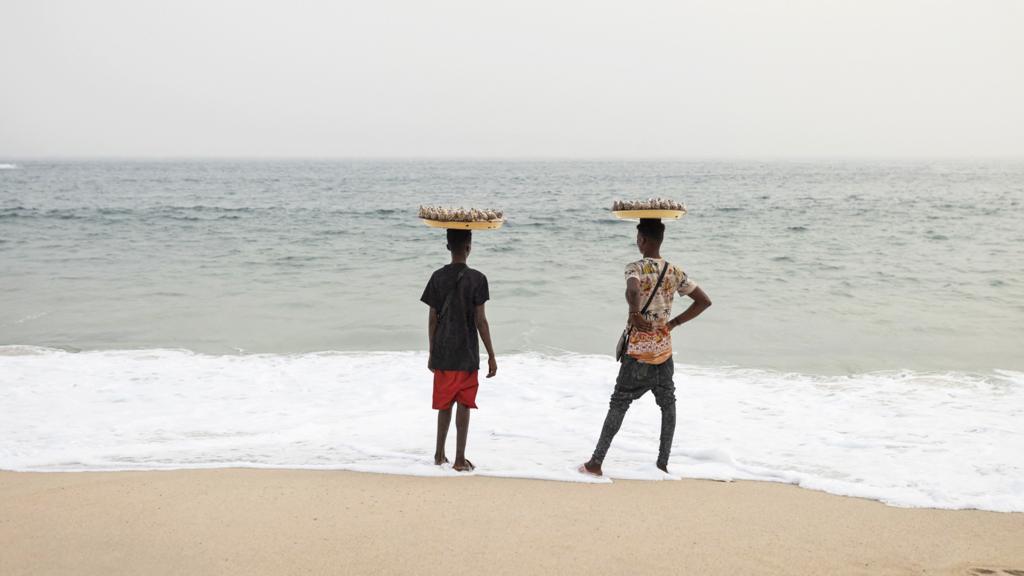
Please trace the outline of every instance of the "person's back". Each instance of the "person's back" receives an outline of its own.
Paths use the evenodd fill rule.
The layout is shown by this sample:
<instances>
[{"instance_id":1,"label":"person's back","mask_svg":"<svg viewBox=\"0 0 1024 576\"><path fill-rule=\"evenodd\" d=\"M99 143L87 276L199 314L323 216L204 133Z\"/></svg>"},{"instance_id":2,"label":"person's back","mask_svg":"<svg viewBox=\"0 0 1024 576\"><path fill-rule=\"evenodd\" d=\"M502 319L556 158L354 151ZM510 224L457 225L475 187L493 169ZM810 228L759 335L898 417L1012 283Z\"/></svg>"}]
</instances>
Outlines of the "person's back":
<instances>
[{"instance_id":1,"label":"person's back","mask_svg":"<svg viewBox=\"0 0 1024 576\"><path fill-rule=\"evenodd\" d=\"M625 278L628 283L631 278L638 279L640 286L640 300L645 302L650 298L650 303L644 316L653 326L647 331L636 328L631 331L626 354L639 362L655 365L660 365L672 357L671 333L668 326L675 294L688 296L697 288L697 284L678 266L662 258L645 257L627 265L625 269ZM651 299L651 290L657 285L662 269L667 264L668 268L656 293Z\"/></svg>"},{"instance_id":2,"label":"person's back","mask_svg":"<svg viewBox=\"0 0 1024 576\"><path fill-rule=\"evenodd\" d=\"M479 348L476 321L476 308L489 299L487 279L485 275L463 263L451 263L433 272L424 292L423 301L437 311L437 320L429 366L436 370L451 370L474 371L479 368Z\"/></svg>"},{"instance_id":3,"label":"person's back","mask_svg":"<svg viewBox=\"0 0 1024 576\"><path fill-rule=\"evenodd\" d=\"M453 404L459 404L456 416L457 438L456 458L453 468L460 471L473 470L473 465L465 456L470 409L477 408L476 397L478 388L479 350L478 338L483 339L488 355L488 379L496 374L497 367L485 312L485 303L489 298L489 290L486 276L465 264L471 249L471 233L467 230L448 229L448 247L452 255L452 262L433 273L420 299L430 307L428 322L429 351L428 368L433 374L433 408L438 410L437 440L434 464L441 465L448 462L445 453L446 436L450 425Z\"/></svg>"}]
</instances>

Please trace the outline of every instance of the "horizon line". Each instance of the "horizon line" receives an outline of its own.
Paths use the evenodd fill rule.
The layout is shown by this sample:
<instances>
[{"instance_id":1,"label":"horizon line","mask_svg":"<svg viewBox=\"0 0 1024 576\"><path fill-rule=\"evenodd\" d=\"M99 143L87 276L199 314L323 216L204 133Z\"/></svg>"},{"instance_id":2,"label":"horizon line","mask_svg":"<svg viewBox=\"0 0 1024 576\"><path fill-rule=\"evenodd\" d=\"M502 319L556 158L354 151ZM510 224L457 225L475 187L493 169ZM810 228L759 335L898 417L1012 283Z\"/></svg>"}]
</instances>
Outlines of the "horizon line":
<instances>
[{"instance_id":1,"label":"horizon line","mask_svg":"<svg viewBox=\"0 0 1024 576\"><path fill-rule=\"evenodd\" d=\"M426 156L401 155L387 156L295 155L72 155L37 155L33 156L0 156L0 163L14 162L65 161L351 161L462 162L778 162L846 162L913 161L917 162L938 161L1024 161L1024 155L905 155L899 156L839 155L803 156L799 155L781 156L615 156Z\"/></svg>"}]
</instances>

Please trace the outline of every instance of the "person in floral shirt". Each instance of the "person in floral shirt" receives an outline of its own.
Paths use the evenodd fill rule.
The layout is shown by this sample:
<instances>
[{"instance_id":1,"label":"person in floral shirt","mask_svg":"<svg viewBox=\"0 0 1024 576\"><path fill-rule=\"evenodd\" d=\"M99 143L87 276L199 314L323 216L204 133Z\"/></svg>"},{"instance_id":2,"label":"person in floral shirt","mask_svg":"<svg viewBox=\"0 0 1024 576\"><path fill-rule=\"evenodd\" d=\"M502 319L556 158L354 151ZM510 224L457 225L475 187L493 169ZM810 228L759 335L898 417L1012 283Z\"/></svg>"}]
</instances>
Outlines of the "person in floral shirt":
<instances>
[{"instance_id":1,"label":"person in floral shirt","mask_svg":"<svg viewBox=\"0 0 1024 576\"><path fill-rule=\"evenodd\" d=\"M638 224L636 244L644 258L626 265L626 299L629 306L629 336L601 435L591 459L579 468L581 472L601 476L604 458L630 404L650 390L662 412L661 431L657 467L666 473L675 427L675 407L671 331L699 315L712 304L701 288L678 266L669 263L659 255L664 235L664 225L659 219L644 219ZM675 317L670 316L675 294L691 297L692 301L685 311ZM640 313L649 299L646 312Z\"/></svg>"}]
</instances>

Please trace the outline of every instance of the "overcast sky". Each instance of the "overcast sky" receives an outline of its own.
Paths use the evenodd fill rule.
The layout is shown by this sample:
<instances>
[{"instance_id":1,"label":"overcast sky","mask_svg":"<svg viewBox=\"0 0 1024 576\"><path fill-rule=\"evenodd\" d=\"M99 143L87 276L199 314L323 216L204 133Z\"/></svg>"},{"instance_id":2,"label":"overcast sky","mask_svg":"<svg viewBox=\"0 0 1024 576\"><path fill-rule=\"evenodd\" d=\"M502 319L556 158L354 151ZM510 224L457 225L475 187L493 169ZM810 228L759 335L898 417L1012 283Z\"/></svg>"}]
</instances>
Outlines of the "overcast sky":
<instances>
[{"instance_id":1,"label":"overcast sky","mask_svg":"<svg viewBox=\"0 0 1024 576\"><path fill-rule=\"evenodd\" d=\"M700 158L1024 156L1024 3L1018 0L678 1L561 2L413 1L82 1L0 0L0 159L42 156L393 157L658 157Z\"/></svg>"}]
</instances>

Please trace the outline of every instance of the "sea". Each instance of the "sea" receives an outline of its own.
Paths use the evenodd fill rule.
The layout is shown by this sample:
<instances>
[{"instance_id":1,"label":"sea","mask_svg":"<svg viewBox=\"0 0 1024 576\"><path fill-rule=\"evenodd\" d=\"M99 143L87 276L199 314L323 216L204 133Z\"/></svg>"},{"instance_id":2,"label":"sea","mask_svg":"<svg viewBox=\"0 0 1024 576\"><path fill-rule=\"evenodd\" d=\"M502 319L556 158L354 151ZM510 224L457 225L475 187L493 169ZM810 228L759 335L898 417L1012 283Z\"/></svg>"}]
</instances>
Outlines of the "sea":
<instances>
[{"instance_id":1,"label":"sea","mask_svg":"<svg viewBox=\"0 0 1024 576\"><path fill-rule=\"evenodd\" d=\"M337 469L421 475L458 475L432 465L435 420L427 361L427 307L418 300L431 272L449 261L443 232L416 219L419 204L503 209L507 223L499 230L474 232L469 264L487 274L491 299L486 305L499 366L497 377L482 380L467 451L481 475L579 481L702 479L776 481L903 506L1024 512L1024 160L811 161L11 160L0 158L0 469L53 472L228 467ZM687 203L689 214L667 224L663 256L686 271L714 302L704 314L673 332L679 422L668 475L655 469L660 414L650 395L635 402L604 463L608 479L596 480L576 473L597 440L618 367L611 354L626 317L623 268L638 257L635 224L612 216L613 200L664 197ZM678 296L674 310L681 312L689 300Z\"/></svg>"}]
</instances>

